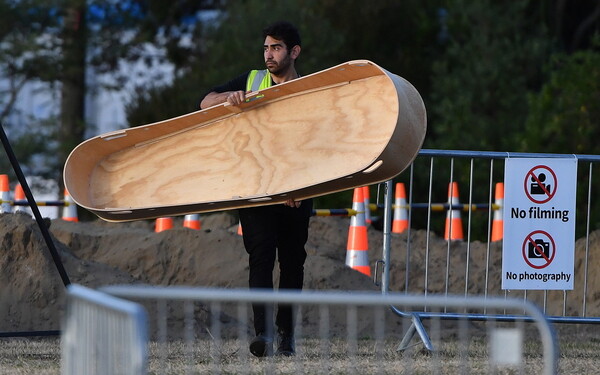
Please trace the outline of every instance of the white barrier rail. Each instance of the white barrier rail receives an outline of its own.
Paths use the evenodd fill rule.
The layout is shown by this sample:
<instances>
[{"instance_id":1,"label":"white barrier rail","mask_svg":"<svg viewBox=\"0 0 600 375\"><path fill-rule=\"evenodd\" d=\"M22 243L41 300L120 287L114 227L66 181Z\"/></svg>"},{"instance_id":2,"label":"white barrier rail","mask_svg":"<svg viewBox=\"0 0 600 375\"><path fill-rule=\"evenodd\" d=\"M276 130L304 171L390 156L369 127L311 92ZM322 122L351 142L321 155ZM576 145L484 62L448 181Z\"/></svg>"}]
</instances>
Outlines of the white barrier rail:
<instances>
[{"instance_id":1,"label":"white barrier rail","mask_svg":"<svg viewBox=\"0 0 600 375\"><path fill-rule=\"evenodd\" d=\"M142 306L82 286L71 284L67 290L67 307L61 337L61 374L66 375L89 375L136 374L140 375L146 373L147 354L146 348L147 344L147 315Z\"/></svg>"},{"instance_id":2,"label":"white barrier rail","mask_svg":"<svg viewBox=\"0 0 600 375\"><path fill-rule=\"evenodd\" d=\"M151 335L149 368L152 373L355 373L363 374L384 373L412 373L420 371L427 373L493 373L500 370L534 373L555 374L558 356L552 329L541 311L533 304L515 299L442 296L417 296L393 293L386 294L358 292L282 292L214 289L183 287L123 286L103 286L102 292L143 303L151 312ZM398 321L394 314L386 313L391 305L408 309L428 307L431 311L472 309L478 311L510 311L521 317L510 324L488 320L480 327L473 327L464 319L456 320L455 326L434 318L430 320L433 337L440 349L429 356L415 356L415 352L394 349L409 324L409 320ZM251 303L284 304L292 305L297 315L296 332L297 354L293 358L283 357L254 358L249 352ZM522 324L525 318L533 324ZM534 353L528 351L533 345Z\"/></svg>"}]
</instances>

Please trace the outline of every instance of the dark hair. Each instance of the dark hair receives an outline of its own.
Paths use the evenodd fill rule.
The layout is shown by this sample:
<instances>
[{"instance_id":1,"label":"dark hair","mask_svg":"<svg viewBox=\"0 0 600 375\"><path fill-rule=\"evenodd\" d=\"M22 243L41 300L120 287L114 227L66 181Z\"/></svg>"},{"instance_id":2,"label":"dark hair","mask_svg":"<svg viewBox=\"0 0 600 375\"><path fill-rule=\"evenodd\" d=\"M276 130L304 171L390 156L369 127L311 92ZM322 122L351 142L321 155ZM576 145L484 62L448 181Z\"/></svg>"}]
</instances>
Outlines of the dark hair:
<instances>
[{"instance_id":1,"label":"dark hair","mask_svg":"<svg viewBox=\"0 0 600 375\"><path fill-rule=\"evenodd\" d=\"M266 27L263 31L263 38L266 38L268 36L278 40L282 40L285 44L288 50L290 50L296 45L301 46L301 40L300 35L298 29L294 25L289 22L285 21L281 21L272 24Z\"/></svg>"}]
</instances>

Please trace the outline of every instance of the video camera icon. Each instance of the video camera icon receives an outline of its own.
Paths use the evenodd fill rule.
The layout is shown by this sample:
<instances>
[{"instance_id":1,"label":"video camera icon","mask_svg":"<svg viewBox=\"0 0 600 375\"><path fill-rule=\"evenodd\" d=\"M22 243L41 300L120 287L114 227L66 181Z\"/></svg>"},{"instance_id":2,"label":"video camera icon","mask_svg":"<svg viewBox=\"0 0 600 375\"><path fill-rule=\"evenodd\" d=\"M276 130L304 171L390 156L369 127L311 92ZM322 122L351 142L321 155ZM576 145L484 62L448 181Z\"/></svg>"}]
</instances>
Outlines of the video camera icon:
<instances>
[{"instance_id":1,"label":"video camera icon","mask_svg":"<svg viewBox=\"0 0 600 375\"><path fill-rule=\"evenodd\" d=\"M531 177L530 192L533 195L538 195L551 194L551 185L549 184L544 184L546 177L545 173L541 173L537 176L537 180L534 176Z\"/></svg>"}]
</instances>

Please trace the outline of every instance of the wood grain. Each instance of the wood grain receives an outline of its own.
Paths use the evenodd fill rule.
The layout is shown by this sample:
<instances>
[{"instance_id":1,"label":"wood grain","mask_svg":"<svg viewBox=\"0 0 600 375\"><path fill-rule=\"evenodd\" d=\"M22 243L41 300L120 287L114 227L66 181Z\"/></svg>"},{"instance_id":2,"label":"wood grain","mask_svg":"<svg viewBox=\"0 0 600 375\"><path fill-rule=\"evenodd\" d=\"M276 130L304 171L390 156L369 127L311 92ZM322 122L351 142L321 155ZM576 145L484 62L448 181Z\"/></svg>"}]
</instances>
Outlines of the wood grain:
<instances>
[{"instance_id":1,"label":"wood grain","mask_svg":"<svg viewBox=\"0 0 600 375\"><path fill-rule=\"evenodd\" d=\"M406 167L421 146L425 132L425 110L418 92L406 81L366 61L343 64L325 71L261 91L262 97L240 106L237 114L223 105L154 124L103 135L84 142L73 151L65 167L65 183L76 202L108 220L118 221L241 207L281 202L290 197L300 199L346 189L368 181L377 182L390 178ZM380 166L373 171L363 173L374 163Z\"/></svg>"}]
</instances>

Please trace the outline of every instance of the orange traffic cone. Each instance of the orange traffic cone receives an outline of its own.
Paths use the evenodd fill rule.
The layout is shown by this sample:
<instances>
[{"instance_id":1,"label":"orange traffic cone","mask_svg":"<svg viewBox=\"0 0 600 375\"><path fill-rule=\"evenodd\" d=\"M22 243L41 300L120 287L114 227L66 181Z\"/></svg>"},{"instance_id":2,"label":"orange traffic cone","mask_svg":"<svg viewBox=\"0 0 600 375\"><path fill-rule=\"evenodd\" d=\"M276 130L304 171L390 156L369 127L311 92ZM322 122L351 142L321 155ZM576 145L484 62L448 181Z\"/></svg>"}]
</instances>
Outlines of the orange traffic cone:
<instances>
[{"instance_id":1,"label":"orange traffic cone","mask_svg":"<svg viewBox=\"0 0 600 375\"><path fill-rule=\"evenodd\" d=\"M363 189L361 188L355 188L354 191L352 208L357 211L356 215L352 216L349 229L347 246L346 265L368 276L371 276L371 271L368 260L368 249L367 228L365 223Z\"/></svg>"},{"instance_id":2,"label":"orange traffic cone","mask_svg":"<svg viewBox=\"0 0 600 375\"><path fill-rule=\"evenodd\" d=\"M504 184L501 182L496 184L495 189L495 204L500 207L494 211L492 226L491 241L499 241L503 239L503 216L504 194Z\"/></svg>"},{"instance_id":3,"label":"orange traffic cone","mask_svg":"<svg viewBox=\"0 0 600 375\"><path fill-rule=\"evenodd\" d=\"M26 201L26 199L24 191L21 185L22 184L17 184L15 188L14 194L14 198L15 202L18 201ZM14 212L23 212L27 213L27 206L19 205L14 204L16 205L15 206Z\"/></svg>"},{"instance_id":4,"label":"orange traffic cone","mask_svg":"<svg viewBox=\"0 0 600 375\"><path fill-rule=\"evenodd\" d=\"M370 205L370 191L368 186L364 186L363 188L362 186L363 192L363 199L365 211L365 223L368 225L372 223Z\"/></svg>"},{"instance_id":5,"label":"orange traffic cone","mask_svg":"<svg viewBox=\"0 0 600 375\"><path fill-rule=\"evenodd\" d=\"M241 220L238 225L237 231L237 235L242 236L243 236L243 232L241 222Z\"/></svg>"},{"instance_id":6,"label":"orange traffic cone","mask_svg":"<svg viewBox=\"0 0 600 375\"><path fill-rule=\"evenodd\" d=\"M408 229L408 214L405 187L403 183L396 183L395 196L395 204L393 220L392 227L392 233L401 233L407 229Z\"/></svg>"},{"instance_id":7,"label":"orange traffic cone","mask_svg":"<svg viewBox=\"0 0 600 375\"><path fill-rule=\"evenodd\" d=\"M0 197L1 201L0 208L0 213L10 213L12 210L10 199L10 195L9 180L8 175L2 174L0 177Z\"/></svg>"},{"instance_id":8,"label":"orange traffic cone","mask_svg":"<svg viewBox=\"0 0 600 375\"><path fill-rule=\"evenodd\" d=\"M185 215L184 219L183 224L184 227L196 230L200 230L201 228L201 223L199 218L199 214L187 214L189 215Z\"/></svg>"},{"instance_id":9,"label":"orange traffic cone","mask_svg":"<svg viewBox=\"0 0 600 375\"><path fill-rule=\"evenodd\" d=\"M170 217L164 217L160 218L157 218L155 222L155 232L158 233L163 231L168 230L173 228L173 219Z\"/></svg>"},{"instance_id":10,"label":"orange traffic cone","mask_svg":"<svg viewBox=\"0 0 600 375\"><path fill-rule=\"evenodd\" d=\"M63 211L62 220L74 222L78 222L77 206L67 189L65 187L64 194L64 199L65 205Z\"/></svg>"},{"instance_id":11,"label":"orange traffic cone","mask_svg":"<svg viewBox=\"0 0 600 375\"><path fill-rule=\"evenodd\" d=\"M460 209L452 209L452 206L460 204L459 199L459 195L458 186L457 182L453 182L449 184L448 195L448 202L450 206L448 210L445 227L445 233L444 238L447 240L464 240Z\"/></svg>"}]
</instances>

